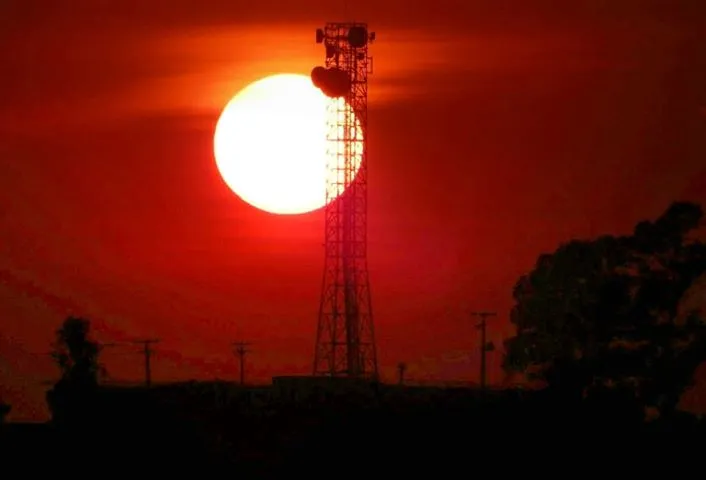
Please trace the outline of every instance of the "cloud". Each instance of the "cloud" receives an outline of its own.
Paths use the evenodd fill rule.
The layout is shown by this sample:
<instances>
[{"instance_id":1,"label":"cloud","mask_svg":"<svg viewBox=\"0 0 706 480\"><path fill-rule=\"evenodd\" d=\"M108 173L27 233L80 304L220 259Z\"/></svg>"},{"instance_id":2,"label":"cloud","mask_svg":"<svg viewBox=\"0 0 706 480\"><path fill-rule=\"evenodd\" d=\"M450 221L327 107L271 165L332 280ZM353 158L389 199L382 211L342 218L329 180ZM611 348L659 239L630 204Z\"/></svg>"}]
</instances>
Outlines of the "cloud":
<instances>
[{"instance_id":1,"label":"cloud","mask_svg":"<svg viewBox=\"0 0 706 480\"><path fill-rule=\"evenodd\" d=\"M0 13L3 44L11 46L0 55L6 72L0 80L0 87L12 93L0 110L0 124L6 132L77 129L152 114L216 113L237 90L263 75L285 71L305 73L322 61L321 46L314 43L314 30L324 19L346 17L340 6L318 0L305 2L214 0L206 3L194 0L97 2L90 0L74 0L70 6L46 0L5 1ZM620 66L628 68L648 50L644 38L673 38L691 18L687 7L664 10L629 2L599 7L594 2L578 1L560 9L547 1L484 4L447 0L416 6L396 0L384 3L362 0L347 12L368 20L379 36L371 49L374 65L370 94L371 106L410 100L433 100L440 95L458 95L468 88L494 79L511 78L519 82L542 82L547 78ZM631 30L623 28L629 18ZM676 23L665 26L668 19Z\"/></svg>"}]
</instances>

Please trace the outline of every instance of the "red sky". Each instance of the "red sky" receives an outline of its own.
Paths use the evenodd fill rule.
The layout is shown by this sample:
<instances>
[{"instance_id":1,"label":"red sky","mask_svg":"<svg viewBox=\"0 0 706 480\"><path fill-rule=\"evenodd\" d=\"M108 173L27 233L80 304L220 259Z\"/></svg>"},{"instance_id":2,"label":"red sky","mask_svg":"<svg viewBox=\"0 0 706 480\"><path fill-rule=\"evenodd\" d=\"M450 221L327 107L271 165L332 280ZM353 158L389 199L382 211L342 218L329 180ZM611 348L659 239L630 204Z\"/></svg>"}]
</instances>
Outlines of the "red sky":
<instances>
[{"instance_id":1,"label":"red sky","mask_svg":"<svg viewBox=\"0 0 706 480\"><path fill-rule=\"evenodd\" d=\"M57 376L46 355L53 332L69 311L92 318L100 341L151 336L162 338L154 365L154 379L236 378L238 368L228 343L242 338L253 342L251 379L310 371L323 263L323 213L291 217L274 216L254 210L234 196L220 178L212 154L212 134L221 108L245 84L274 72L307 73L324 58L313 32L327 21L345 19L344 2L305 1L173 0L72 1L4 0L0 6L0 86L4 94L0 114L0 394L14 405L16 420L45 417L42 382ZM375 70L370 82L370 166L369 261L382 376L392 380L397 361L406 360L411 378L477 380L477 335L467 314L471 308L496 309L501 315L490 327L489 337L498 344L511 332L507 319L512 284L538 257L569 238L628 232L639 219L656 217L675 199L706 200L706 4L701 1L573 1L570 6L551 1L348 1L348 18L367 20L379 38L372 48ZM141 379L140 355L116 348L104 354L107 367L116 379ZM492 354L490 382L500 382L499 354Z\"/></svg>"}]
</instances>

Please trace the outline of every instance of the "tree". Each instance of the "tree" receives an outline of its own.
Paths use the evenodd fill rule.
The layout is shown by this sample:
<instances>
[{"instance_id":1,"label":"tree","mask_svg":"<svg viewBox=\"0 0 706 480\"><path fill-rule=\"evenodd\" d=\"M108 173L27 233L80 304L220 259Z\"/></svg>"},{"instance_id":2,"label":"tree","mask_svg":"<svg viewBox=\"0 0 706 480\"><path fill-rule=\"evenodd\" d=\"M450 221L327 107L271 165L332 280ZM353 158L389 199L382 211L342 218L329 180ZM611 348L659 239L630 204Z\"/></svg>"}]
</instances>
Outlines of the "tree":
<instances>
[{"instance_id":1,"label":"tree","mask_svg":"<svg viewBox=\"0 0 706 480\"><path fill-rule=\"evenodd\" d=\"M83 318L70 316L66 318L62 325L56 332L56 339L53 346L52 356L61 370L62 377L60 382L76 386L88 387L97 385L98 374L104 371L103 367L98 362L101 349L100 345L90 339L90 321Z\"/></svg>"},{"instance_id":2,"label":"tree","mask_svg":"<svg viewBox=\"0 0 706 480\"><path fill-rule=\"evenodd\" d=\"M604 236L591 241L575 240L562 245L552 254L541 255L532 271L518 280L512 293L515 301L510 318L516 329L516 335L507 340L504 367L508 372L519 371L541 378L551 386L585 395L595 389L630 389L642 406L656 406L664 415L673 412L684 389L690 384L694 371L706 358L706 325L696 312L678 312L679 301L692 283L706 271L706 244L688 237L704 219L700 205L678 201L671 205L658 220L640 222L630 236Z\"/></svg>"},{"instance_id":3,"label":"tree","mask_svg":"<svg viewBox=\"0 0 706 480\"><path fill-rule=\"evenodd\" d=\"M98 381L98 374L104 371L103 367L99 364L100 345L90 339L90 321L83 318L70 316L64 320L60 328L56 330L55 339L52 355L61 371L61 378L52 389L47 392L46 399L52 415L52 421L56 424L70 425L73 429L79 425L91 425L95 404Z\"/></svg>"}]
</instances>

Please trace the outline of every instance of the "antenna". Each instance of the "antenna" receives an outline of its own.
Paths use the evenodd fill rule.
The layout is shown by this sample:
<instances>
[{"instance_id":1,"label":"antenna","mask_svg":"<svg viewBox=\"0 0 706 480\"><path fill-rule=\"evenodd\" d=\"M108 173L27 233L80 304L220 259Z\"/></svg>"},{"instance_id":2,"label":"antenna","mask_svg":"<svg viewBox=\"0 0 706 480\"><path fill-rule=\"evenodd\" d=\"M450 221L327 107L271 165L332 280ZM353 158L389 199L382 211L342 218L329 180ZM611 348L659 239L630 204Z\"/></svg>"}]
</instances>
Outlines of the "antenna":
<instances>
[{"instance_id":1,"label":"antenna","mask_svg":"<svg viewBox=\"0 0 706 480\"><path fill-rule=\"evenodd\" d=\"M313 68L311 74L312 81L327 97L327 170L325 190L326 202L324 217L324 269L317 327L313 374L318 375L378 379L378 370L367 259L367 187L368 165L367 144L368 122L368 77L372 70L372 61L367 48L374 38L365 23L349 22L330 22L316 32L316 41L324 46L325 64Z\"/></svg>"}]
</instances>

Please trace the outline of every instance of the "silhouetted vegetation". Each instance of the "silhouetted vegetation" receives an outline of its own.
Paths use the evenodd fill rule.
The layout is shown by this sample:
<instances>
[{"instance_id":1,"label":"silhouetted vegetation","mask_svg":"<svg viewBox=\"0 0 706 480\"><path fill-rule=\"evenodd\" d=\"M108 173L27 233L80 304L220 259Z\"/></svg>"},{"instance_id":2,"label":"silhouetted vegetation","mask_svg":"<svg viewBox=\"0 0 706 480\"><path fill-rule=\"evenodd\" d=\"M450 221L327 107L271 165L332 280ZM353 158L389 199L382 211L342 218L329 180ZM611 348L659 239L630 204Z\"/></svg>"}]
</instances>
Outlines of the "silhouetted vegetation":
<instances>
[{"instance_id":1,"label":"silhouetted vegetation","mask_svg":"<svg viewBox=\"0 0 706 480\"><path fill-rule=\"evenodd\" d=\"M273 388L247 389L233 383L195 382L183 384L132 388L100 388L93 400L93 422L87 426L51 430L51 455L59 461L79 456L99 465L110 465L117 457L125 470L159 467L161 473L189 468L227 468L248 478L281 478L297 469L346 464L346 473L365 473L366 469L394 468L396 472L414 473L420 466L451 470L467 464L470 453L480 458L501 455L510 445L513 462L502 469L522 471L545 455L561 455L562 461L573 460L613 468L612 448L627 434L641 434L631 436L630 447L646 455L652 448L668 455L667 444L660 439L667 428L693 443L696 435L706 432L704 422L690 415L674 415L669 426L639 423L622 415L630 410L613 401L603 403L600 409L569 403L549 390L537 391L508 390L482 392L466 388L403 387L388 385L370 385L369 396L347 391L344 383L337 382L338 393L292 399ZM650 461L649 456L640 458L641 464ZM634 462L621 454L624 463Z\"/></svg>"},{"instance_id":2,"label":"silhouetted vegetation","mask_svg":"<svg viewBox=\"0 0 706 480\"><path fill-rule=\"evenodd\" d=\"M55 334L52 355L61 373L61 377L53 389L47 393L47 400L53 415L53 420L59 422L69 419L75 423L80 418L87 419L98 384L98 374L105 369L99 364L100 344L90 339L90 321L83 318L70 316L66 318Z\"/></svg>"},{"instance_id":3,"label":"silhouetted vegetation","mask_svg":"<svg viewBox=\"0 0 706 480\"><path fill-rule=\"evenodd\" d=\"M62 376L61 381L75 385L88 386L96 386L98 379L98 375L101 367L98 361L100 350L100 345L90 339L90 321L86 319L77 317L68 317L56 332L56 338L53 348L52 356L60 369Z\"/></svg>"},{"instance_id":4,"label":"silhouetted vegetation","mask_svg":"<svg viewBox=\"0 0 706 480\"><path fill-rule=\"evenodd\" d=\"M631 403L640 408L655 407L663 416L673 414L682 393L689 384L698 365L706 359L706 324L695 312L679 311L679 301L695 279L706 271L706 244L688 238L702 220L703 212L699 206L691 203L675 203L654 223L646 221L639 223L631 236L606 236L590 241L572 241L559 247L553 254L540 256L533 271L519 279L514 290L515 303L510 321L517 327L517 335L506 342L505 369L520 370L545 380L551 388L598 402Z\"/></svg>"},{"instance_id":5,"label":"silhouetted vegetation","mask_svg":"<svg viewBox=\"0 0 706 480\"><path fill-rule=\"evenodd\" d=\"M550 455L561 455L562 462L586 462L612 469L620 461L634 469L635 462L619 452L629 434L629 447L641 452L644 466L678 450L683 459L693 439L706 433L706 420L677 410L677 403L698 365L706 359L706 326L696 312L679 306L685 292L706 269L706 245L688 237L704 216L700 206L676 202L655 222L641 222L630 236L606 236L590 241L572 241L539 258L534 269L517 282L512 320L518 333L507 341L505 368L543 379L549 388L539 389L478 390L404 386L405 363L398 364L397 385L336 379L283 377L270 387L250 388L227 382L198 382L134 388L107 387L98 385L100 345L90 339L90 321L70 316L57 331L53 354L62 377L46 396L52 412L52 425L35 433L42 436L45 459L115 465L116 457L126 470L157 466L162 473L190 468L228 470L252 478L280 478L315 465L346 465L345 474L381 466L394 467L396 472L416 473L419 466L458 468L465 464L470 452L481 458L510 449L513 461L505 467L521 472ZM15 436L11 448L26 444L37 450L41 443ZM645 421L647 406L661 413L656 420ZM667 438L665 431L679 434Z\"/></svg>"}]
</instances>

